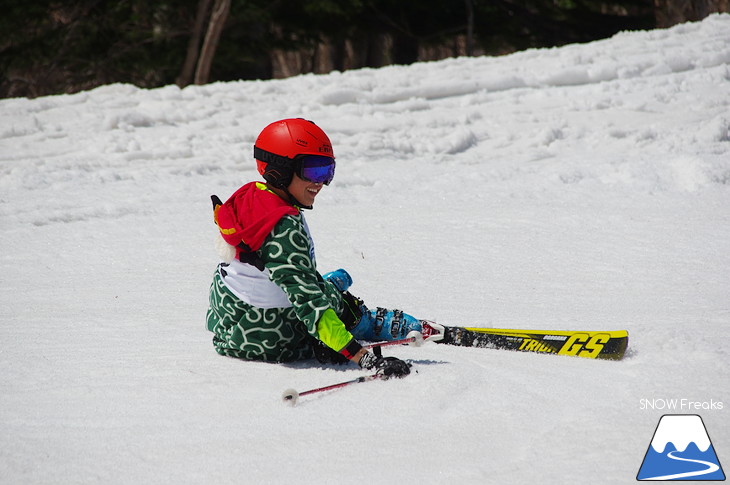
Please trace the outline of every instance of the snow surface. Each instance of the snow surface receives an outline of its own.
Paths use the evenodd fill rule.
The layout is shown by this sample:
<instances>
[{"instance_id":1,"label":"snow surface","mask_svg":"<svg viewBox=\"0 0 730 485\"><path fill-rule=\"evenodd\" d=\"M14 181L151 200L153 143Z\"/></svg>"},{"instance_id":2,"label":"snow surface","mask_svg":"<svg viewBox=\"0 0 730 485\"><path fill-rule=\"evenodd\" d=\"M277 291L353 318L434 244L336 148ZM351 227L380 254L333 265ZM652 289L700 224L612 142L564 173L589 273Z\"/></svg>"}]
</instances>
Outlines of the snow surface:
<instances>
[{"instance_id":1,"label":"snow surface","mask_svg":"<svg viewBox=\"0 0 730 485\"><path fill-rule=\"evenodd\" d=\"M665 413L701 414L722 463L730 461L728 341L730 324L730 15L714 15L703 21L657 31L622 33L603 41L496 57L468 58L277 80L148 90L113 84L77 94L0 101L0 481L7 484L276 483L633 483L659 419ZM372 306L391 306L448 325L567 329L629 329L628 357L618 362L433 345L391 349L390 354L413 360L416 373L403 380L365 383L330 393L303 397L294 409L279 401L285 388L305 390L361 376L359 369L327 367L311 362L283 365L244 362L216 355L204 325L208 288L217 260L209 195L229 196L240 184L256 178L251 143L268 122L296 115L316 121L331 136L338 162L337 176L307 216L315 238L320 272L346 267L356 281L352 291ZM697 404L667 410L671 399Z\"/></svg>"}]
</instances>

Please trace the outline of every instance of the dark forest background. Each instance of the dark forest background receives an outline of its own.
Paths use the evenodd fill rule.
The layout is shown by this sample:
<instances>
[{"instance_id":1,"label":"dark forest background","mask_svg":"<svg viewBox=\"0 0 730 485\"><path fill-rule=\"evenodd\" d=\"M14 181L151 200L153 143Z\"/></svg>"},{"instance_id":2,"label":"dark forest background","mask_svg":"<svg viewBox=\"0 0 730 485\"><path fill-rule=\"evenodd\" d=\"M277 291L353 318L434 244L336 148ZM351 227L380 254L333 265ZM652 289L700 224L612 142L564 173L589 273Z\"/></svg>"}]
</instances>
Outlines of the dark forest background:
<instances>
[{"instance_id":1,"label":"dark forest background","mask_svg":"<svg viewBox=\"0 0 730 485\"><path fill-rule=\"evenodd\" d=\"M686 21L699 20L714 12L728 12L728 0L286 0L128 0L14 1L0 0L0 97L32 97L62 93L71 93L105 84L121 82L149 88L175 83L181 86L219 81L280 78L308 72L316 73L433 60L457 56L500 55L532 47L547 47L606 38L622 30L663 28Z\"/></svg>"}]
</instances>

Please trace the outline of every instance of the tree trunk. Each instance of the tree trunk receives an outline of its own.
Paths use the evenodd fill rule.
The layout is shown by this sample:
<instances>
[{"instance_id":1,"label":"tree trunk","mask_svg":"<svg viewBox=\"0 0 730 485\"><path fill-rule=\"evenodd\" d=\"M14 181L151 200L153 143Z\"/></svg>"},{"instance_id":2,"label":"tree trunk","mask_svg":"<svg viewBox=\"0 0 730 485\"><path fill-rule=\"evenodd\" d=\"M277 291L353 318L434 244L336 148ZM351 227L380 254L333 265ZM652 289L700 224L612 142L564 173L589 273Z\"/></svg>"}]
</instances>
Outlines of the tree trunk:
<instances>
[{"instance_id":1,"label":"tree trunk","mask_svg":"<svg viewBox=\"0 0 730 485\"><path fill-rule=\"evenodd\" d=\"M200 0L198 6L193 30L188 45L186 57L182 70L176 81L177 85L182 88L192 83L195 70L197 64L201 41L205 24L208 16L212 0Z\"/></svg>"},{"instance_id":2,"label":"tree trunk","mask_svg":"<svg viewBox=\"0 0 730 485\"><path fill-rule=\"evenodd\" d=\"M712 13L729 11L729 0L654 0L656 20L657 28L666 28L684 22L701 20Z\"/></svg>"},{"instance_id":3,"label":"tree trunk","mask_svg":"<svg viewBox=\"0 0 730 485\"><path fill-rule=\"evenodd\" d=\"M221 34L230 10L231 0L216 0L210 19L209 25L200 55L194 81L196 85L206 84L209 80L213 60Z\"/></svg>"},{"instance_id":4,"label":"tree trunk","mask_svg":"<svg viewBox=\"0 0 730 485\"><path fill-rule=\"evenodd\" d=\"M466 56L473 56L474 48L474 37L473 33L474 29L474 13L473 0L465 0L466 5L467 21L466 46Z\"/></svg>"}]
</instances>

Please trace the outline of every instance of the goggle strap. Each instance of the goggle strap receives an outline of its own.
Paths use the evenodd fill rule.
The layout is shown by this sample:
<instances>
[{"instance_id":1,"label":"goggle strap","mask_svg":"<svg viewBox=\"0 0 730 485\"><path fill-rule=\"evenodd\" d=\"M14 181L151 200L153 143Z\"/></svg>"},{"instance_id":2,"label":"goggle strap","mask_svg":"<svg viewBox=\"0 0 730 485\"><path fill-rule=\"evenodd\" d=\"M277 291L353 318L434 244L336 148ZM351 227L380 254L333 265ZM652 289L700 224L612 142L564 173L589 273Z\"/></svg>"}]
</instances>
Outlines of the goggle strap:
<instances>
[{"instance_id":1,"label":"goggle strap","mask_svg":"<svg viewBox=\"0 0 730 485\"><path fill-rule=\"evenodd\" d=\"M287 166L292 163L292 159L282 156L273 153L262 149L254 145L254 158L263 162L267 163L271 163L275 165L282 166Z\"/></svg>"}]
</instances>

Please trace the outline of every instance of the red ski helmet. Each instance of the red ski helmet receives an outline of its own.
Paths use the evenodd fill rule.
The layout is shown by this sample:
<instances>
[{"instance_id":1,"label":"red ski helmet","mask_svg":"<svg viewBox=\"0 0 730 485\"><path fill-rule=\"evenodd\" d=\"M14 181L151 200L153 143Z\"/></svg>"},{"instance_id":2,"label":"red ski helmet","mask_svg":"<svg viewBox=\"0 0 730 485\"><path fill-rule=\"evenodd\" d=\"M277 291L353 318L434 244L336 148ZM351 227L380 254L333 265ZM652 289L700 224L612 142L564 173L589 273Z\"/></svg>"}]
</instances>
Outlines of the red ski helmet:
<instances>
[{"instance_id":1,"label":"red ski helmet","mask_svg":"<svg viewBox=\"0 0 730 485\"><path fill-rule=\"evenodd\" d=\"M300 161L303 156L312 155L331 160L334 166L334 156L330 140L323 130L311 121L297 118L277 121L270 124L262 130L255 142L254 149L254 156L257 162L258 171L268 183L277 188L286 189L291 182L293 175L301 169ZM330 178L323 183L329 183Z\"/></svg>"}]
</instances>

